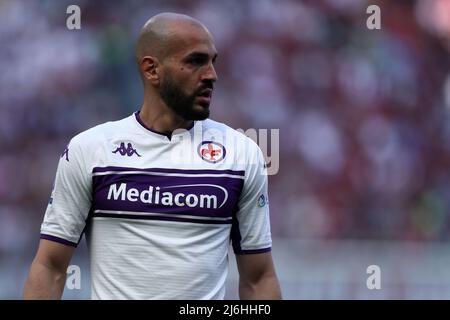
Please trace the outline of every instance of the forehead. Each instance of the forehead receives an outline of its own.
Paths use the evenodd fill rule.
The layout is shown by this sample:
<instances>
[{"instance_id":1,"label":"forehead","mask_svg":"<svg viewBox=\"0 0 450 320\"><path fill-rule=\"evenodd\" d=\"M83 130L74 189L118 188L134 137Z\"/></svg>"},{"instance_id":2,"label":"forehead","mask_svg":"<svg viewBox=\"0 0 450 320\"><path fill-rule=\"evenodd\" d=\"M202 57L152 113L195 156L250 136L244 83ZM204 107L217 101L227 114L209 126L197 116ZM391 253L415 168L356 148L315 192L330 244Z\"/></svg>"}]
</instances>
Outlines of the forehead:
<instances>
[{"instance_id":1,"label":"forehead","mask_svg":"<svg viewBox=\"0 0 450 320\"><path fill-rule=\"evenodd\" d=\"M171 43L173 50L172 52L174 56L180 57L188 55L193 52L199 52L206 53L213 56L217 53L215 46L214 41L210 33L205 29L200 27L194 26L184 26L183 29L178 30L171 38Z\"/></svg>"}]
</instances>

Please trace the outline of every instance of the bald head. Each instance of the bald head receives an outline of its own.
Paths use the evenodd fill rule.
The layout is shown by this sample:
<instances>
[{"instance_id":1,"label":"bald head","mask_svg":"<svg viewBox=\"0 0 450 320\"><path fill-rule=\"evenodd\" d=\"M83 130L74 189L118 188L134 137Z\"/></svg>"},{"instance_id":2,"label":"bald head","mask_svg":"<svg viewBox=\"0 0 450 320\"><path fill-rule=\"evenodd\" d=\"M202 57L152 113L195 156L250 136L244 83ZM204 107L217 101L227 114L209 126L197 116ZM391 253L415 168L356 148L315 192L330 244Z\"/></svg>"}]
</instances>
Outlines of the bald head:
<instances>
[{"instance_id":1,"label":"bald head","mask_svg":"<svg viewBox=\"0 0 450 320\"><path fill-rule=\"evenodd\" d=\"M189 120L203 120L209 116L209 107L214 83L217 79L214 64L217 57L217 52L211 35L203 24L191 17L185 15L170 13L162 13L153 17L146 22L141 31L136 48L136 56L140 74L144 87L144 104L151 105L153 110L159 110L164 113L168 111L180 119Z\"/></svg>"},{"instance_id":2,"label":"bald head","mask_svg":"<svg viewBox=\"0 0 450 320\"><path fill-rule=\"evenodd\" d=\"M200 33L207 34L210 38L210 34L206 27L199 21L187 15L172 13L162 13L154 16L147 21L141 30L136 49L136 58L138 62L146 55L150 55L162 60L170 55L179 46L180 42L186 34L193 33Z\"/></svg>"}]
</instances>

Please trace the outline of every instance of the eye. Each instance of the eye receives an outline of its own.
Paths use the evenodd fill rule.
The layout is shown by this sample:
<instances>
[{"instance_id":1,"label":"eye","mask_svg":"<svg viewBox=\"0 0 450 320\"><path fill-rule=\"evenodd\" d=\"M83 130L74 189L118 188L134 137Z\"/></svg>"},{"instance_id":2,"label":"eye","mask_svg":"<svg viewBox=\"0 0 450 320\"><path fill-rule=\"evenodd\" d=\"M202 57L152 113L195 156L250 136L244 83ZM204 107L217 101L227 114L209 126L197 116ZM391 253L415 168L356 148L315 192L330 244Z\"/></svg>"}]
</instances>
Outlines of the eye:
<instances>
[{"instance_id":1,"label":"eye","mask_svg":"<svg viewBox=\"0 0 450 320\"><path fill-rule=\"evenodd\" d=\"M205 63L205 58L201 57L195 57L188 59L187 63L194 65L201 65Z\"/></svg>"}]
</instances>

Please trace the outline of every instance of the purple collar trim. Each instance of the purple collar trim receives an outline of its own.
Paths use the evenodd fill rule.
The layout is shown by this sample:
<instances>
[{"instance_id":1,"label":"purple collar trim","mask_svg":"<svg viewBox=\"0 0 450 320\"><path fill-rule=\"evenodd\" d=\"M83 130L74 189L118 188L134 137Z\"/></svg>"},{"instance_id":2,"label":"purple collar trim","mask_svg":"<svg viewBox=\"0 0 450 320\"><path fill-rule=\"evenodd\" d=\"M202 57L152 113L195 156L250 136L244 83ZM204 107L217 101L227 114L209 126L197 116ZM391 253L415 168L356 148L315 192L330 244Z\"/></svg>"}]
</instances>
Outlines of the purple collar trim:
<instances>
[{"instance_id":1,"label":"purple collar trim","mask_svg":"<svg viewBox=\"0 0 450 320\"><path fill-rule=\"evenodd\" d=\"M134 113L136 118L136 119L141 126L147 130L151 131L153 133L163 136L167 137L170 141L171 140L172 134L167 134L156 131L152 129L145 125L143 121L141 119L139 113L140 115L140 110ZM193 121L192 124L187 130L191 130L194 126L195 125L195 121Z\"/></svg>"}]
</instances>

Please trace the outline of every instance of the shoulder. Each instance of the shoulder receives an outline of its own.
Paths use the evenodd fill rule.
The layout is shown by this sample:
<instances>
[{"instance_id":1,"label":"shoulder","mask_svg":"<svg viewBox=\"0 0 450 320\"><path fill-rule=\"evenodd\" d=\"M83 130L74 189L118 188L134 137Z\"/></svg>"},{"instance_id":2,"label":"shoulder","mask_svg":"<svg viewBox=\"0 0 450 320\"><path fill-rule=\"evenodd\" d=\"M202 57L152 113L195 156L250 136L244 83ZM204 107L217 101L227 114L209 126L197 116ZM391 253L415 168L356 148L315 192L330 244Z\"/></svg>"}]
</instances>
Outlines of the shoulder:
<instances>
[{"instance_id":1,"label":"shoulder","mask_svg":"<svg viewBox=\"0 0 450 320\"><path fill-rule=\"evenodd\" d=\"M70 141L69 145L83 150L95 149L98 145L116 135L119 133L124 132L130 124L130 117L129 117L116 121L111 121L103 123L88 129L74 136Z\"/></svg>"}]
</instances>

